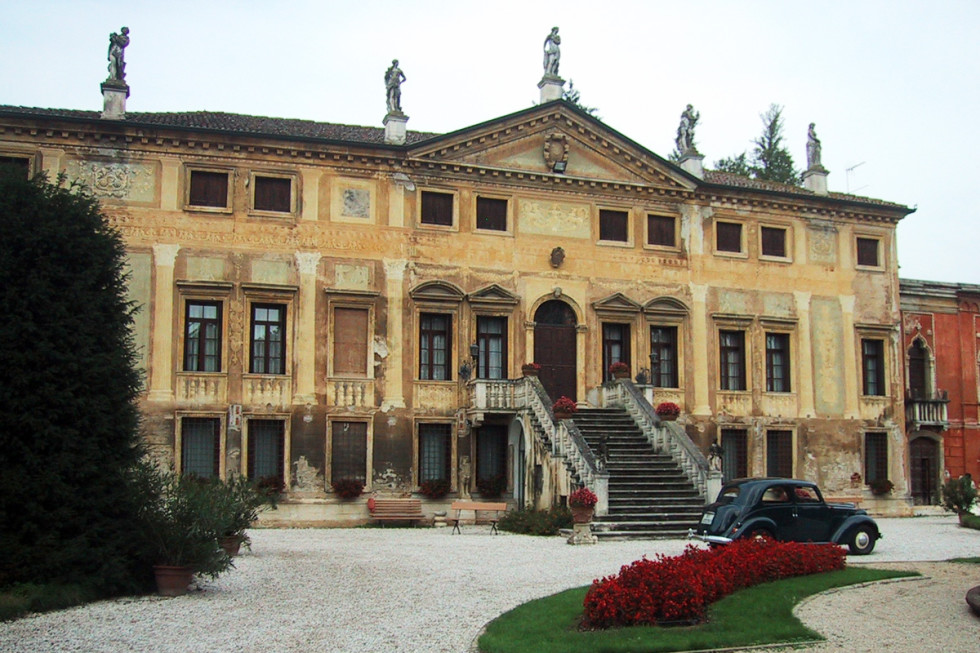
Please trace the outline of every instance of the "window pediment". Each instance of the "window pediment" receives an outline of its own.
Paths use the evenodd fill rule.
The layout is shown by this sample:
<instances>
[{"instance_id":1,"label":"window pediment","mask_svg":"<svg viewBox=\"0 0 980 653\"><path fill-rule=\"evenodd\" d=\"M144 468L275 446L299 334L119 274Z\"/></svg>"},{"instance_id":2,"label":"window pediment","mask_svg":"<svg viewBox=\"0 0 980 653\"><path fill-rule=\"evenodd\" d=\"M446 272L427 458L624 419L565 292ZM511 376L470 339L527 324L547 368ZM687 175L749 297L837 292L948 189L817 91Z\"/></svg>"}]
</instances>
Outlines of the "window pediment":
<instances>
[{"instance_id":1,"label":"window pediment","mask_svg":"<svg viewBox=\"0 0 980 653\"><path fill-rule=\"evenodd\" d=\"M409 291L410 296L414 301L445 302L460 303L466 298L466 294L458 287L448 282L442 281L430 281L418 285Z\"/></svg>"},{"instance_id":2,"label":"window pediment","mask_svg":"<svg viewBox=\"0 0 980 653\"><path fill-rule=\"evenodd\" d=\"M598 314L610 317L626 317L631 318L642 311L642 306L638 303L621 293L617 293L597 301L592 304L594 311Z\"/></svg>"},{"instance_id":3,"label":"window pediment","mask_svg":"<svg viewBox=\"0 0 980 653\"><path fill-rule=\"evenodd\" d=\"M493 307L511 307L515 306L520 302L520 298L515 294L496 284L493 284L484 288L471 293L467 297L467 301L474 306Z\"/></svg>"}]
</instances>

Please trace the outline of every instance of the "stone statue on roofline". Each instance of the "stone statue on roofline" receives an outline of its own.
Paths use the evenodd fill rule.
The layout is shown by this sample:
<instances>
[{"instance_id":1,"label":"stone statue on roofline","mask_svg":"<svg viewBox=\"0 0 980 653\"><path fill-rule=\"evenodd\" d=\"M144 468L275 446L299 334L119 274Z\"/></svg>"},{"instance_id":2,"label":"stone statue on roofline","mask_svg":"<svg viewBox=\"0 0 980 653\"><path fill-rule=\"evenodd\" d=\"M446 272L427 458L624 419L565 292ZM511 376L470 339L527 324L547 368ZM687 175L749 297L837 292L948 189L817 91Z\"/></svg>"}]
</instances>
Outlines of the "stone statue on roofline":
<instances>
[{"instance_id":1,"label":"stone statue on roofline","mask_svg":"<svg viewBox=\"0 0 980 653\"><path fill-rule=\"evenodd\" d=\"M125 72L124 51L130 42L128 27L123 26L119 33L111 33L109 39L109 47L107 57L109 62L108 67L109 76L108 80L112 81L123 82L125 77Z\"/></svg>"},{"instance_id":2,"label":"stone statue on roofline","mask_svg":"<svg viewBox=\"0 0 980 653\"><path fill-rule=\"evenodd\" d=\"M700 117L699 112L694 111L692 105L688 104L686 108L682 113L680 123L677 130L677 134L675 143L678 151L682 156L689 154L698 154L695 146L694 135L694 129Z\"/></svg>"},{"instance_id":3,"label":"stone statue on roofline","mask_svg":"<svg viewBox=\"0 0 980 653\"><path fill-rule=\"evenodd\" d=\"M387 101L387 109L389 114L398 114L402 113L400 101L400 87L402 82L406 80L406 77L400 68L398 60L394 59L391 66L387 70L385 74L385 81Z\"/></svg>"},{"instance_id":4,"label":"stone statue on roofline","mask_svg":"<svg viewBox=\"0 0 980 653\"><path fill-rule=\"evenodd\" d=\"M544 55L543 64L545 77L550 77L557 78L558 74L560 57L560 46L561 40L558 34L559 27L553 27L550 33L546 38L544 42Z\"/></svg>"},{"instance_id":5,"label":"stone statue on roofline","mask_svg":"<svg viewBox=\"0 0 980 653\"><path fill-rule=\"evenodd\" d=\"M815 133L815 123L810 123L808 130L808 138L806 146L807 166L807 170L822 170L823 168L821 161L822 147L821 142L817 137Z\"/></svg>"}]
</instances>

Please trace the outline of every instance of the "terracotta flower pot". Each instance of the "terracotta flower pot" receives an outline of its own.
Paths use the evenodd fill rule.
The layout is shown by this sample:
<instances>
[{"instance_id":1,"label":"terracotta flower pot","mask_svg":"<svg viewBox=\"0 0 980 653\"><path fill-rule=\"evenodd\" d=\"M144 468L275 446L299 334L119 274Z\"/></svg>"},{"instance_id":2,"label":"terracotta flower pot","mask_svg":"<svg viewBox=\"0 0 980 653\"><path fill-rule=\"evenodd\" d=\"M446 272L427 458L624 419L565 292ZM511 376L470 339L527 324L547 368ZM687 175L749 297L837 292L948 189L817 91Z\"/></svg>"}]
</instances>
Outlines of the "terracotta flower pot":
<instances>
[{"instance_id":1,"label":"terracotta flower pot","mask_svg":"<svg viewBox=\"0 0 980 653\"><path fill-rule=\"evenodd\" d=\"M522 374L525 376L538 376L539 373L539 369L533 366L529 365L522 365Z\"/></svg>"},{"instance_id":2,"label":"terracotta flower pot","mask_svg":"<svg viewBox=\"0 0 980 653\"><path fill-rule=\"evenodd\" d=\"M617 379L629 378L631 372L627 371L616 371L612 372L612 376Z\"/></svg>"},{"instance_id":3,"label":"terracotta flower pot","mask_svg":"<svg viewBox=\"0 0 980 653\"><path fill-rule=\"evenodd\" d=\"M193 572L191 568L183 566L153 565L159 595L164 596L180 596L186 594Z\"/></svg>"},{"instance_id":4,"label":"terracotta flower pot","mask_svg":"<svg viewBox=\"0 0 980 653\"><path fill-rule=\"evenodd\" d=\"M236 534L236 535L227 536L219 538L219 544L224 551L231 557L239 556L240 549L242 542L242 537Z\"/></svg>"},{"instance_id":5,"label":"terracotta flower pot","mask_svg":"<svg viewBox=\"0 0 980 653\"><path fill-rule=\"evenodd\" d=\"M590 523L594 514L594 507L570 506L574 523Z\"/></svg>"},{"instance_id":6,"label":"terracotta flower pot","mask_svg":"<svg viewBox=\"0 0 980 653\"><path fill-rule=\"evenodd\" d=\"M678 415L674 414L668 414L664 415L659 416L662 421L674 421L677 419Z\"/></svg>"},{"instance_id":7,"label":"terracotta flower pot","mask_svg":"<svg viewBox=\"0 0 980 653\"><path fill-rule=\"evenodd\" d=\"M566 412L555 410L554 413L555 419L560 420L567 419L571 419L574 414L570 412Z\"/></svg>"}]
</instances>

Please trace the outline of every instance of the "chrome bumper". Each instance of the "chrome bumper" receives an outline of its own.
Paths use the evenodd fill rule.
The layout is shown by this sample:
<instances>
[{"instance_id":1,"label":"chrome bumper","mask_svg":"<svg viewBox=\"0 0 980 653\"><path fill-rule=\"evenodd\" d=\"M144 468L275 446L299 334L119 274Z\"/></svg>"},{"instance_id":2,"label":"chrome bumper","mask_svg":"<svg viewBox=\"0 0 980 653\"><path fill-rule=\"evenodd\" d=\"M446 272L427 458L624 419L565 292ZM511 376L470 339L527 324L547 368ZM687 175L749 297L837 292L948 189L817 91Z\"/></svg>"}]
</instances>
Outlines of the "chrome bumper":
<instances>
[{"instance_id":1,"label":"chrome bumper","mask_svg":"<svg viewBox=\"0 0 980 653\"><path fill-rule=\"evenodd\" d=\"M688 539L696 539L711 544L715 544L722 545L731 543L733 540L727 537L710 535L704 535L695 533L693 529L689 529L688 534Z\"/></svg>"}]
</instances>

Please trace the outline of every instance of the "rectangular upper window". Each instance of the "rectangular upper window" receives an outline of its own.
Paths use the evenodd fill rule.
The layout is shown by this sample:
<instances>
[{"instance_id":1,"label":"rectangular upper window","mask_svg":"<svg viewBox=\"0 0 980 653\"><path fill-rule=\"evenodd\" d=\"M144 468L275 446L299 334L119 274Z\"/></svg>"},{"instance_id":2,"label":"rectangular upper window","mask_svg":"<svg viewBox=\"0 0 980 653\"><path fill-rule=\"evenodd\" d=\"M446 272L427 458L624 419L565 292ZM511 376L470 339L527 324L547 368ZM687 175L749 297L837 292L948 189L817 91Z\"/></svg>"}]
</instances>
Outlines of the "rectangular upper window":
<instances>
[{"instance_id":1,"label":"rectangular upper window","mask_svg":"<svg viewBox=\"0 0 980 653\"><path fill-rule=\"evenodd\" d=\"M484 230L503 231L507 231L507 200L492 198L478 197L476 203L476 228Z\"/></svg>"},{"instance_id":2,"label":"rectangular upper window","mask_svg":"<svg viewBox=\"0 0 980 653\"><path fill-rule=\"evenodd\" d=\"M29 157L5 156L0 156L0 175L13 175L27 179L30 175L30 167L31 161Z\"/></svg>"},{"instance_id":3,"label":"rectangular upper window","mask_svg":"<svg viewBox=\"0 0 980 653\"><path fill-rule=\"evenodd\" d=\"M293 211L292 194L292 179L288 177L267 176L255 174L253 184L253 209L257 211L263 211L289 213Z\"/></svg>"},{"instance_id":4,"label":"rectangular upper window","mask_svg":"<svg viewBox=\"0 0 980 653\"><path fill-rule=\"evenodd\" d=\"M188 205L196 207L229 208L229 173L218 171L190 170L189 174Z\"/></svg>"},{"instance_id":5,"label":"rectangular upper window","mask_svg":"<svg viewBox=\"0 0 980 653\"><path fill-rule=\"evenodd\" d=\"M668 247L676 247L676 220L674 217L655 215L647 215L647 244L652 245Z\"/></svg>"},{"instance_id":6,"label":"rectangular upper window","mask_svg":"<svg viewBox=\"0 0 980 653\"><path fill-rule=\"evenodd\" d=\"M477 362L477 378L484 379L504 379L507 375L507 317L477 316L477 343L479 352Z\"/></svg>"},{"instance_id":7,"label":"rectangular upper window","mask_svg":"<svg viewBox=\"0 0 980 653\"><path fill-rule=\"evenodd\" d=\"M599 212L599 239L604 241L625 242L629 241L628 235L629 219L628 212L624 211L601 209Z\"/></svg>"},{"instance_id":8,"label":"rectangular upper window","mask_svg":"<svg viewBox=\"0 0 980 653\"><path fill-rule=\"evenodd\" d=\"M184 357L184 371L195 372L221 372L222 303L212 301L187 301L185 318Z\"/></svg>"},{"instance_id":9,"label":"rectangular upper window","mask_svg":"<svg viewBox=\"0 0 980 653\"><path fill-rule=\"evenodd\" d=\"M445 226L453 226L453 210L454 198L453 194L431 191L421 191L421 215L420 220L422 224Z\"/></svg>"},{"instance_id":10,"label":"rectangular upper window","mask_svg":"<svg viewBox=\"0 0 980 653\"><path fill-rule=\"evenodd\" d=\"M285 374L286 348L285 338L286 324L286 306L276 304L253 304L251 312L251 355L249 372L256 374Z\"/></svg>"},{"instance_id":11,"label":"rectangular upper window","mask_svg":"<svg viewBox=\"0 0 980 653\"><path fill-rule=\"evenodd\" d=\"M679 387L678 370L677 327L671 326L650 326L650 344L651 384L657 387L674 388Z\"/></svg>"},{"instance_id":12,"label":"rectangular upper window","mask_svg":"<svg viewBox=\"0 0 980 653\"><path fill-rule=\"evenodd\" d=\"M885 396L884 347L884 341L879 339L862 339L861 343L863 376L863 394L869 396Z\"/></svg>"},{"instance_id":13,"label":"rectangular upper window","mask_svg":"<svg viewBox=\"0 0 980 653\"><path fill-rule=\"evenodd\" d=\"M450 371L451 359L451 333L452 315L443 314L422 313L420 317L419 344L419 380L429 380L442 381L451 379Z\"/></svg>"},{"instance_id":14,"label":"rectangular upper window","mask_svg":"<svg viewBox=\"0 0 980 653\"><path fill-rule=\"evenodd\" d=\"M725 222L715 222L716 236L716 250L720 252L725 252L740 253L743 251L742 242L742 225L739 223Z\"/></svg>"},{"instance_id":15,"label":"rectangular upper window","mask_svg":"<svg viewBox=\"0 0 980 653\"><path fill-rule=\"evenodd\" d=\"M621 362L629 366L631 361L630 340L630 325L618 323L602 323L602 343L603 381L612 380L613 376L609 369L614 363Z\"/></svg>"},{"instance_id":16,"label":"rectangular upper window","mask_svg":"<svg viewBox=\"0 0 980 653\"><path fill-rule=\"evenodd\" d=\"M790 377L790 363L789 334L783 333L766 333L766 392L791 392Z\"/></svg>"},{"instance_id":17,"label":"rectangular upper window","mask_svg":"<svg viewBox=\"0 0 980 653\"><path fill-rule=\"evenodd\" d=\"M880 254L880 240L875 238L858 237L856 240L857 248L857 263L859 266L872 267L881 267Z\"/></svg>"},{"instance_id":18,"label":"rectangular upper window","mask_svg":"<svg viewBox=\"0 0 980 653\"><path fill-rule=\"evenodd\" d=\"M786 240L787 230L783 228L769 227L763 226L761 229L761 252L763 256L783 258L787 258L787 253Z\"/></svg>"},{"instance_id":19,"label":"rectangular upper window","mask_svg":"<svg viewBox=\"0 0 980 653\"><path fill-rule=\"evenodd\" d=\"M720 378L720 389L731 391L744 391L746 387L745 350L744 331L719 331Z\"/></svg>"},{"instance_id":20,"label":"rectangular upper window","mask_svg":"<svg viewBox=\"0 0 980 653\"><path fill-rule=\"evenodd\" d=\"M340 376L354 376L363 377L367 375L368 369L368 345L369 309L338 307L334 309L333 351L333 374Z\"/></svg>"}]
</instances>

